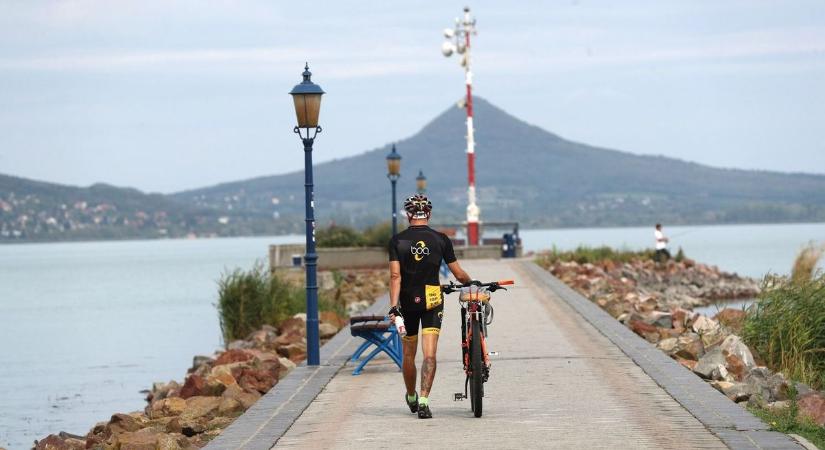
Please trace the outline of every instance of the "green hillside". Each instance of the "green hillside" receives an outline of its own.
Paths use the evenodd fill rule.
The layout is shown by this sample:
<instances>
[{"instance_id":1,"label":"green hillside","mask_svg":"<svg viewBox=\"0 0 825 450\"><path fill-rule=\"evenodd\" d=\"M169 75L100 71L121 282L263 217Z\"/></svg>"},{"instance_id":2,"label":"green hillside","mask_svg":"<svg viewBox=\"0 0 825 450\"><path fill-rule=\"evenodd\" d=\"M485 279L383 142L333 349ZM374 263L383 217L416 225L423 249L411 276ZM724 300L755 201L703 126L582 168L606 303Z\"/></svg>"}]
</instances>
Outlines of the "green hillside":
<instances>
[{"instance_id":1,"label":"green hillside","mask_svg":"<svg viewBox=\"0 0 825 450\"><path fill-rule=\"evenodd\" d=\"M484 220L517 220L528 226L585 226L640 225L660 221L672 224L817 221L825 221L825 176L714 168L661 156L644 156L575 143L519 120L480 98L475 98L478 196ZM397 148L403 156L399 196L413 192L418 168L423 169L429 180L429 194L434 200L437 219L445 221L461 220L466 202L466 165L463 110L451 107L410 138L398 141ZM319 219L362 224L389 218L389 191L384 158L389 149L389 145L360 155L317 165L315 169L317 212ZM208 208L253 211L259 214L277 211L282 214L301 215L303 206L303 173L291 173L241 181L175 194L176 200ZM318 148L326 145L319 139Z\"/></svg>"}]
</instances>

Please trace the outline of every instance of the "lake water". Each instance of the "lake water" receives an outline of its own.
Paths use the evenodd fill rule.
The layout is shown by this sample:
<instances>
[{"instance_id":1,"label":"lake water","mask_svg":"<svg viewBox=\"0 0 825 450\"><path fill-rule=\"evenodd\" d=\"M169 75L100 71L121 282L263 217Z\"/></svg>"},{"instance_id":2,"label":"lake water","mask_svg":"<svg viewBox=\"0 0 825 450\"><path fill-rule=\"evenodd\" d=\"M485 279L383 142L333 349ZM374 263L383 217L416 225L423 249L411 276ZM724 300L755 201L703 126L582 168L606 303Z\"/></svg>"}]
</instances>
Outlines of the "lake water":
<instances>
[{"instance_id":1,"label":"lake water","mask_svg":"<svg viewBox=\"0 0 825 450\"><path fill-rule=\"evenodd\" d=\"M111 413L138 410L146 406L140 390L149 388L153 381L181 380L195 354L210 354L222 344L216 311L216 282L225 270L237 267L247 268L266 258L268 244L302 242L303 236L277 237L4 245L0 246L0 338L2 357L0 368L0 448L28 449L34 439L62 431L84 435L95 422L107 420ZM794 225L745 225L665 228L665 233L672 237L671 248L683 247L687 256L745 275L758 277L769 271L787 273L798 250L809 240L825 241L825 224L802 224ZM605 228L601 229L523 230L522 237L527 251L553 247L568 249L580 244L640 248L652 246L652 228Z\"/></svg>"}]
</instances>

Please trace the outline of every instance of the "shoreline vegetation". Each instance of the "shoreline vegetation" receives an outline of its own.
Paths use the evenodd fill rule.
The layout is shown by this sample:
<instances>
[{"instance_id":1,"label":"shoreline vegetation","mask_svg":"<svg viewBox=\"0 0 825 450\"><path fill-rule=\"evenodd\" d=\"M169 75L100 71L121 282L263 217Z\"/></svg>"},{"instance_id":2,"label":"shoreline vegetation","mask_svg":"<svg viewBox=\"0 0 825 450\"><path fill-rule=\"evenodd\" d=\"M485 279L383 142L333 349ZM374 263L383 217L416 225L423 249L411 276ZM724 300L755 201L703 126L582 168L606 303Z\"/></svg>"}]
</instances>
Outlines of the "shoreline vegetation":
<instances>
[{"instance_id":1,"label":"shoreline vegetation","mask_svg":"<svg viewBox=\"0 0 825 450\"><path fill-rule=\"evenodd\" d=\"M74 435L63 431L34 442L37 450L56 450L158 448L169 450L202 448L215 437L307 357L305 298L303 271L290 269L269 273L260 263L248 270L237 269L224 274L218 284L219 299L217 305L225 347L210 356L196 355L183 381L156 382L145 392L147 404L143 411L113 414L109 420L95 424L86 435ZM348 323L348 315L356 314L369 306L388 289L389 281L385 270L319 271L320 335L323 344Z\"/></svg>"},{"instance_id":2,"label":"shoreline vegetation","mask_svg":"<svg viewBox=\"0 0 825 450\"><path fill-rule=\"evenodd\" d=\"M585 247L565 252L554 250L538 254L536 262L572 288L595 303L634 332L670 356L733 401L748 409L778 431L802 435L821 448L825 448L825 376L825 274L813 272L823 251L811 244L797 258L792 276L767 275L761 282L722 271L715 267L697 263L685 257L663 263L654 262L650 251L637 252ZM712 317L691 311L695 307L741 298L756 298L752 306L740 309L723 308Z\"/></svg>"}]
</instances>

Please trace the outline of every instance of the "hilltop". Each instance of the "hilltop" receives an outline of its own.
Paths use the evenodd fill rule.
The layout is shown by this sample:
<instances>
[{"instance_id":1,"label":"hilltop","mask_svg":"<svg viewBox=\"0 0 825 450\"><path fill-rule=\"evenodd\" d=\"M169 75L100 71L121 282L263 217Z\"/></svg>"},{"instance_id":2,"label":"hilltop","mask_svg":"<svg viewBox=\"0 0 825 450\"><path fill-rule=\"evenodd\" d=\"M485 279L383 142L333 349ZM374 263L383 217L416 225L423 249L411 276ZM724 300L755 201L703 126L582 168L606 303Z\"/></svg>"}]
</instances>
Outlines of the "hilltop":
<instances>
[{"instance_id":1,"label":"hilltop","mask_svg":"<svg viewBox=\"0 0 825 450\"><path fill-rule=\"evenodd\" d=\"M481 98L475 98L478 195L484 221L515 220L526 226L564 227L649 225L654 222L683 224L797 222L825 221L825 175L716 168L666 157L635 154L572 142L514 117ZM217 185L168 195L144 193L135 189L98 184L87 187L75 187L0 175L0 241L262 235L302 231L304 210L303 172L292 172ZM462 222L466 200L466 164L464 133L464 111L453 105L412 136L396 143L403 158L399 197L413 193L419 168L428 176L430 194L435 204L435 222ZM322 225L331 221L359 226L389 219L390 200L385 161L391 143L358 155L315 165L316 215Z\"/></svg>"}]
</instances>

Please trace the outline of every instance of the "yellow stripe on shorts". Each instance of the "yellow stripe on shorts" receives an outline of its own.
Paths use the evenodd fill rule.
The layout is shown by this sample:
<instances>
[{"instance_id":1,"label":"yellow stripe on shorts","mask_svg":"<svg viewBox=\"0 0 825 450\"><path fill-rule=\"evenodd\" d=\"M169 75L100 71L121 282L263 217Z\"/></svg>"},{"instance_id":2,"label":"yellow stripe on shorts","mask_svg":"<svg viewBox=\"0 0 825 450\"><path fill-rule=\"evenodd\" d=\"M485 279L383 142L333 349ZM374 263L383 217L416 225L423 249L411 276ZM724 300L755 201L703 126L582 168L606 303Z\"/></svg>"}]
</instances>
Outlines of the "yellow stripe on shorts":
<instances>
[{"instance_id":1,"label":"yellow stripe on shorts","mask_svg":"<svg viewBox=\"0 0 825 450\"><path fill-rule=\"evenodd\" d=\"M429 327L427 328L423 328L422 333L422 334L427 335L432 334L439 335L440 333L440 328L433 327Z\"/></svg>"},{"instance_id":2,"label":"yellow stripe on shorts","mask_svg":"<svg viewBox=\"0 0 825 450\"><path fill-rule=\"evenodd\" d=\"M402 336L401 338L403 341L412 342L417 341L418 335L404 335L406 336Z\"/></svg>"}]
</instances>

